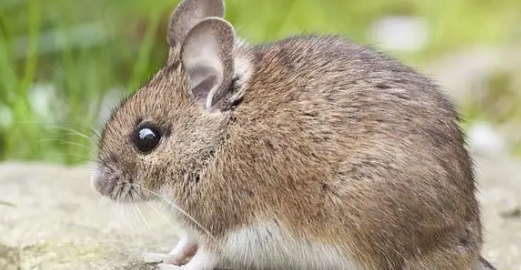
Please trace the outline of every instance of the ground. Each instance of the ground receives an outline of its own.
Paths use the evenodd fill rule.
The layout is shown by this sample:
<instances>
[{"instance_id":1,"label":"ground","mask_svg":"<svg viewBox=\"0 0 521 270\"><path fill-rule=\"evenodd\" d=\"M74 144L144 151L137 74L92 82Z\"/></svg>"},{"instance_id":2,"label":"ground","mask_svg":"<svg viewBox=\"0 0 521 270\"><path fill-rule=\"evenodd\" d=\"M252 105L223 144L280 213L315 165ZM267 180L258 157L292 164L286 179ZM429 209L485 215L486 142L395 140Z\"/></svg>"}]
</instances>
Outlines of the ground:
<instances>
[{"instance_id":1,"label":"ground","mask_svg":"<svg viewBox=\"0 0 521 270\"><path fill-rule=\"evenodd\" d=\"M173 247L178 237L178 229L170 224L161 205L154 204L152 208L145 204L137 208L129 205L117 206L113 202L103 199L92 190L89 182L90 166L67 167L37 163L0 163L0 201L7 201L15 206L0 205L0 269L11 270L39 269L68 270L98 269L109 270L123 269L134 270L154 269L154 265L147 265L140 262L140 256L143 251L156 252L162 250L166 251ZM477 175L480 188L479 197L483 206L483 214L485 243L483 255L499 269L521 270L521 162L509 158L496 156L476 156Z\"/></svg>"}]
</instances>

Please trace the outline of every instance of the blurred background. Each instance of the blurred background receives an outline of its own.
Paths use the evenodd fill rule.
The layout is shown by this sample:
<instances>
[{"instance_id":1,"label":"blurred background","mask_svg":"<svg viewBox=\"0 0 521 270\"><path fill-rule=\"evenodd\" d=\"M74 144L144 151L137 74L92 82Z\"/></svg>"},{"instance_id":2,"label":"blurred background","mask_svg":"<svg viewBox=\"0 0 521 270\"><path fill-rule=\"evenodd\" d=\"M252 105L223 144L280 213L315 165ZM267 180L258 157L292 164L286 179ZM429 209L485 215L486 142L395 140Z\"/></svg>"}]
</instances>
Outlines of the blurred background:
<instances>
[{"instance_id":1,"label":"blurred background","mask_svg":"<svg viewBox=\"0 0 521 270\"><path fill-rule=\"evenodd\" d=\"M75 164L92 159L96 141L94 133L101 129L104 120L123 95L133 92L143 84L161 67L167 50L165 36L168 17L179 0L44 0L0 0L0 160L36 160L66 164ZM343 34L356 42L373 46L396 57L437 80L458 104L461 113L466 121L463 126L468 133L475 150L514 155L521 155L521 0L370 0L265 0L261 1L227 0L226 18L236 26L238 34L255 43L274 40L292 34L310 32Z\"/></svg>"}]
</instances>

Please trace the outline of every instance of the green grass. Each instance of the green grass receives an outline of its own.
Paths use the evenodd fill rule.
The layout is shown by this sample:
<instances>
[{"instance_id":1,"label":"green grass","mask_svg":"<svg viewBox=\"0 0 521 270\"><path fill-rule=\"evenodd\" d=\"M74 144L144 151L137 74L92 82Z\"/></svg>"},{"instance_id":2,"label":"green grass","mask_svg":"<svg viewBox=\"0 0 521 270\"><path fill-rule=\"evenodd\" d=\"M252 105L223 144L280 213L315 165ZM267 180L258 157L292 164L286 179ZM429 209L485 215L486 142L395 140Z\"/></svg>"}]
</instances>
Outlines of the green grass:
<instances>
[{"instance_id":1,"label":"green grass","mask_svg":"<svg viewBox=\"0 0 521 270\"><path fill-rule=\"evenodd\" d=\"M16 207L17 206L9 202L0 200L0 206Z\"/></svg>"},{"instance_id":2,"label":"green grass","mask_svg":"<svg viewBox=\"0 0 521 270\"><path fill-rule=\"evenodd\" d=\"M41 160L71 164L82 162L92 157L94 131L101 128L95 123L101 109L105 109L100 99L111 89L122 88L121 94L134 91L149 78L161 65L166 52L165 34L168 17L177 0L94 0L90 1L70 0L2 0L0 11L0 159ZM270 0L258 1L228 0L226 18L236 26L239 34L254 42L269 41L291 34L306 32L338 33L347 35L356 42L368 43L367 31L370 24L385 14L411 15L422 16L430 23L432 39L425 50L412 54L396 54L395 56L414 66L420 67L444 53L478 43L491 44L509 42L518 22L520 5L518 0L489 1L485 0L371 0L329 1L307 0ZM34 104L45 100L34 91L34 85L51 85L48 106Z\"/></svg>"}]
</instances>

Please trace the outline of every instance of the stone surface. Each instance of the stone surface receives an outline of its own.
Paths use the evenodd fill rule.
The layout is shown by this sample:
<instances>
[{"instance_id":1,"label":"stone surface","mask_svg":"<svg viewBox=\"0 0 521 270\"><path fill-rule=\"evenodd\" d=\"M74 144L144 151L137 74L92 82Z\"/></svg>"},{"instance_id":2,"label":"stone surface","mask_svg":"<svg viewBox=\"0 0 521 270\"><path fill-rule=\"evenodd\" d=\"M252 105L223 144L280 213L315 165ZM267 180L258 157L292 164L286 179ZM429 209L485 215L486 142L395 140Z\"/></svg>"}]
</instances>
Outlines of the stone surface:
<instances>
[{"instance_id":1,"label":"stone surface","mask_svg":"<svg viewBox=\"0 0 521 270\"><path fill-rule=\"evenodd\" d=\"M155 269L154 265L147 265L140 262L140 254L145 251L155 252L160 251L167 251L173 247L176 241L178 230L166 220L165 210L159 205L153 205L155 211L147 205L126 205L116 204L106 199L102 199L91 189L89 181L90 170L88 166L69 168L45 164L7 163L0 165L0 200L12 203L15 207L0 205L0 269L14 269L18 270L33 269L79 270L88 269L112 270L121 269L136 270Z\"/></svg>"},{"instance_id":2,"label":"stone surface","mask_svg":"<svg viewBox=\"0 0 521 270\"><path fill-rule=\"evenodd\" d=\"M148 265L140 262L141 252L167 251L172 248L178 237L178 228L172 226L165 211L160 204L146 205L120 205L99 197L91 188L89 182L90 167L86 166L67 168L55 165L20 163L0 163L0 200L12 203L15 207L0 204L0 269L14 270L37 269L60 269L144 270L155 269L154 265ZM483 255L500 269L521 270L521 161L515 161L504 158L477 157L477 170L480 189L480 198L483 204L483 215L486 242Z\"/></svg>"}]
</instances>

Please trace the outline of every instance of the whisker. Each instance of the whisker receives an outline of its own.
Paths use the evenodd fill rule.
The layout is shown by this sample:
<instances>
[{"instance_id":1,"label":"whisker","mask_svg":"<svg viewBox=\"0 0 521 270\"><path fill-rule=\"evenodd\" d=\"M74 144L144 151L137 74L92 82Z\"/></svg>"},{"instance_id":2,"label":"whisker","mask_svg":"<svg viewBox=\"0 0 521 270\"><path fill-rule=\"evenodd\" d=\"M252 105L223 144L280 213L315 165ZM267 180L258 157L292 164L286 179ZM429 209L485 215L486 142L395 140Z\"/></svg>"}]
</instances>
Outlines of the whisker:
<instances>
[{"instance_id":1,"label":"whisker","mask_svg":"<svg viewBox=\"0 0 521 270\"><path fill-rule=\"evenodd\" d=\"M136 184L135 185L142 189L146 191L169 204L169 205L173 207L179 211L184 215L187 217L204 232L210 237L214 240L216 240L216 238L203 226L196 220L190 215L174 203L168 200L167 200L158 194L140 185Z\"/></svg>"},{"instance_id":2,"label":"whisker","mask_svg":"<svg viewBox=\"0 0 521 270\"><path fill-rule=\"evenodd\" d=\"M71 132L66 132L62 134L65 135L73 137L71 136L73 136L77 138L81 138L87 140L88 140L88 142L92 144L96 144L96 140L93 140L95 139L88 137L84 137L86 136L78 134Z\"/></svg>"},{"instance_id":3,"label":"whisker","mask_svg":"<svg viewBox=\"0 0 521 270\"><path fill-rule=\"evenodd\" d=\"M130 183L126 182L124 182L122 190L122 192L121 196L125 198L126 199L132 199L132 185Z\"/></svg>"},{"instance_id":4,"label":"whisker","mask_svg":"<svg viewBox=\"0 0 521 270\"><path fill-rule=\"evenodd\" d=\"M138 195L138 193L135 189L133 184L129 182L126 182L125 187L128 187L128 190L125 195L130 201L132 205L135 209L140 217L143 221L148 230L151 230L151 228L148 223L146 219L141 211L140 207L134 201L134 197Z\"/></svg>"},{"instance_id":5,"label":"whisker","mask_svg":"<svg viewBox=\"0 0 521 270\"><path fill-rule=\"evenodd\" d=\"M60 129L67 132L66 134L69 135L75 135L90 141L92 140L92 137L88 136L88 135L73 129L62 127L63 128L58 128Z\"/></svg>"},{"instance_id":6,"label":"whisker","mask_svg":"<svg viewBox=\"0 0 521 270\"><path fill-rule=\"evenodd\" d=\"M60 156L67 157L72 157L79 158L84 160L93 162L95 161L95 157L93 157L77 154L70 153L66 154L60 154ZM90 167L93 168L95 167Z\"/></svg>"},{"instance_id":7,"label":"whisker","mask_svg":"<svg viewBox=\"0 0 521 270\"><path fill-rule=\"evenodd\" d=\"M130 203L132 206L134 214L136 214L140 218L135 220L138 222L140 226L141 225L143 225L140 223L144 223L148 230L149 231L152 229L141 211L139 207L134 201L135 197L138 196L139 191L136 191L133 184L129 182L125 182L123 196L127 198L126 199L130 201ZM137 221L141 219L142 222Z\"/></svg>"},{"instance_id":8,"label":"whisker","mask_svg":"<svg viewBox=\"0 0 521 270\"><path fill-rule=\"evenodd\" d=\"M165 221L172 227L175 228L176 226L170 222L171 221L164 216L166 215L164 215L155 207L154 207L152 203L148 202L145 203L151 208Z\"/></svg>"},{"instance_id":9,"label":"whisker","mask_svg":"<svg viewBox=\"0 0 521 270\"><path fill-rule=\"evenodd\" d=\"M139 208L139 206L134 203L131 203L137 211L139 215L143 221L148 230L151 230L151 228L146 220L146 219Z\"/></svg>"},{"instance_id":10,"label":"whisker","mask_svg":"<svg viewBox=\"0 0 521 270\"><path fill-rule=\"evenodd\" d=\"M91 139L88 135L75 129L70 128L65 126L58 125L56 124L43 122L35 121L18 121L15 123L20 124L28 124L41 125L46 128L50 128L60 130L71 132L79 136L83 137L87 139ZM94 135L98 135L98 131L97 133L92 127L88 127L96 134Z\"/></svg>"},{"instance_id":11,"label":"whisker","mask_svg":"<svg viewBox=\"0 0 521 270\"><path fill-rule=\"evenodd\" d=\"M106 201L104 196L100 196L100 200L98 202L98 209L102 209L105 204Z\"/></svg>"},{"instance_id":12,"label":"whisker","mask_svg":"<svg viewBox=\"0 0 521 270\"><path fill-rule=\"evenodd\" d=\"M92 148L76 142L59 139L41 139L36 142L54 142L62 144L67 144L75 146L80 147L89 151L90 154L94 155L97 153L93 152Z\"/></svg>"},{"instance_id":13,"label":"whisker","mask_svg":"<svg viewBox=\"0 0 521 270\"><path fill-rule=\"evenodd\" d=\"M100 137L102 137L100 132L91 126L89 126L89 128L91 131L95 136L98 140L102 138Z\"/></svg>"},{"instance_id":14,"label":"whisker","mask_svg":"<svg viewBox=\"0 0 521 270\"><path fill-rule=\"evenodd\" d=\"M122 184L119 185L121 186L119 186L117 195L121 202L122 199L124 199L123 196L125 188L126 187Z\"/></svg>"},{"instance_id":15,"label":"whisker","mask_svg":"<svg viewBox=\"0 0 521 270\"><path fill-rule=\"evenodd\" d=\"M118 215L119 219L123 219L126 220L126 219L125 215L129 215L128 214L123 208L123 206L120 201L120 195L119 197L120 190L119 185L116 185L113 191L114 193L116 203L117 213L117 217Z\"/></svg>"},{"instance_id":16,"label":"whisker","mask_svg":"<svg viewBox=\"0 0 521 270\"><path fill-rule=\"evenodd\" d=\"M131 208L127 208L128 204L121 204L121 200L127 201L133 197L131 184L127 182L121 182L117 184L118 187L117 191L117 195L118 201L123 209L124 216L125 220L130 220L132 228L136 228L142 227L142 223L140 221L144 221L145 225L149 231L151 230L149 225L141 212L137 207L137 205L130 200Z\"/></svg>"},{"instance_id":17,"label":"whisker","mask_svg":"<svg viewBox=\"0 0 521 270\"><path fill-rule=\"evenodd\" d=\"M139 234L142 233L143 228L144 230L150 232L151 228L149 224L136 203L132 202L130 204L129 211L127 212L131 213L132 218L130 224L134 230L133 229L133 233Z\"/></svg>"}]
</instances>

